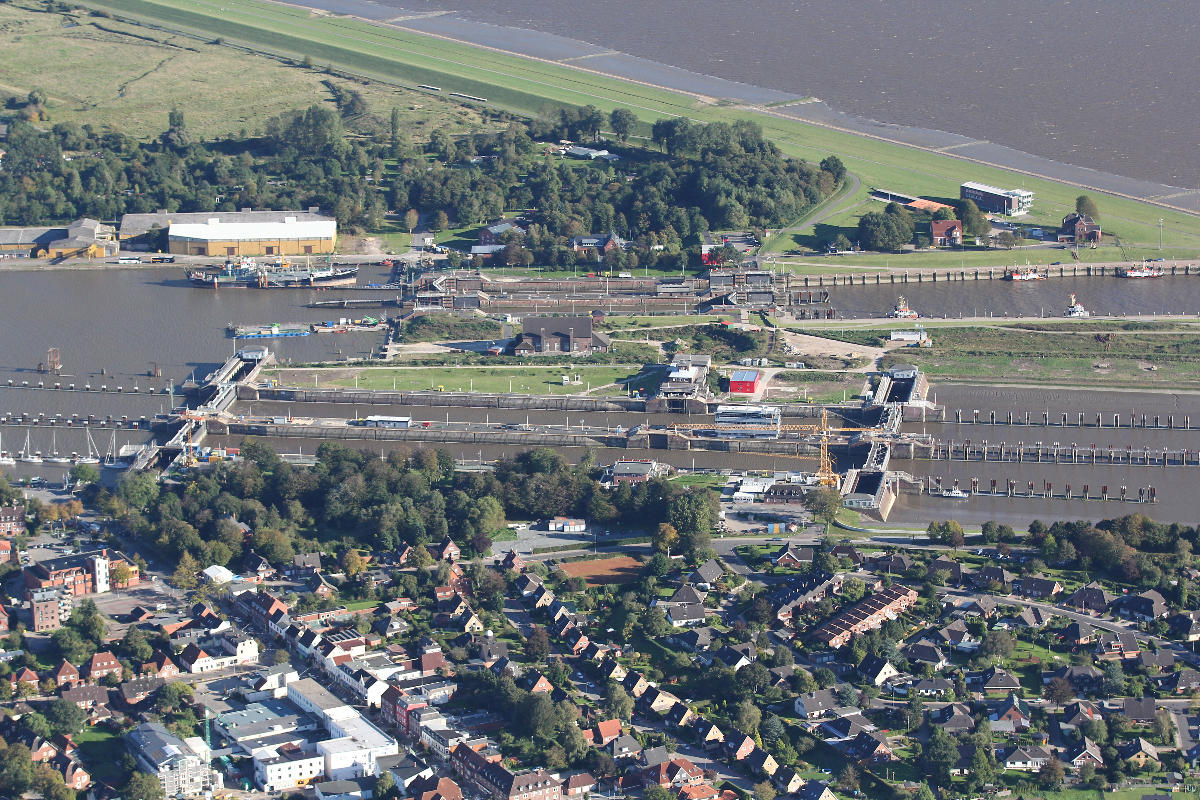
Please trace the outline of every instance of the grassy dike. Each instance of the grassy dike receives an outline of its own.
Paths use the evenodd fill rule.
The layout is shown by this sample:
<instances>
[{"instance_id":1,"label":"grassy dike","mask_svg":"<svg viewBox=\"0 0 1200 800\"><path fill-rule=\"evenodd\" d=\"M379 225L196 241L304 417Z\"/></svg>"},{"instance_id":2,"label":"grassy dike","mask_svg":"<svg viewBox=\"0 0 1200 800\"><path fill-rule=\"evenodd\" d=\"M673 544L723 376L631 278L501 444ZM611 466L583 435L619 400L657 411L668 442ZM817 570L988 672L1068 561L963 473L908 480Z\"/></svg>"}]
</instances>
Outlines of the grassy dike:
<instances>
[{"instance_id":1,"label":"grassy dike","mask_svg":"<svg viewBox=\"0 0 1200 800\"><path fill-rule=\"evenodd\" d=\"M1068 212L1080 191L1078 187L964 161L930 151L714 102L706 98L628 81L562 65L367 22L259 0L83 0L86 7L104 9L120 17L254 50L328 65L370 78L411 86L427 84L486 99L488 104L528 115L558 106L591 104L607 112L617 107L628 108L645 122L671 115L687 116L701 122L752 119L789 155L813 159L836 153L862 180L861 194L874 185L922 195L956 196L958 184L967 178L1004 185L1023 185L1037 194L1036 211L1050 217ZM1158 218L1164 218L1164 243L1169 246L1200 249L1200 226L1194 216L1130 199L1104 195L1101 199L1106 227L1116 230L1127 243L1158 243ZM1011 256L999 253L997 263L1005 263Z\"/></svg>"}]
</instances>

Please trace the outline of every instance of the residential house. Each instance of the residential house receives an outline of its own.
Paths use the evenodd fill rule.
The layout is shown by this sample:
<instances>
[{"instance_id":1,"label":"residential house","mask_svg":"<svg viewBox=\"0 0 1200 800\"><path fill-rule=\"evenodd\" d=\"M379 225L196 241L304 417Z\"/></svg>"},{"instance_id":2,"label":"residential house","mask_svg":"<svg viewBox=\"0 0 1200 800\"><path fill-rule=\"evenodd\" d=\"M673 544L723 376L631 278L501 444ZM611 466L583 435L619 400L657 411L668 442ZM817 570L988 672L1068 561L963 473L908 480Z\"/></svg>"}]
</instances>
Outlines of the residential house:
<instances>
[{"instance_id":1,"label":"residential house","mask_svg":"<svg viewBox=\"0 0 1200 800\"><path fill-rule=\"evenodd\" d=\"M863 762L884 762L896 760L896 756L887 743L886 739L880 732L872 730L861 730L845 748L846 757L852 761Z\"/></svg>"},{"instance_id":2,"label":"residential house","mask_svg":"<svg viewBox=\"0 0 1200 800\"><path fill-rule=\"evenodd\" d=\"M902 650L904 656L910 663L927 664L936 672L945 668L949 663L940 647L933 643L923 640L911 643Z\"/></svg>"},{"instance_id":3,"label":"residential house","mask_svg":"<svg viewBox=\"0 0 1200 800\"><path fill-rule=\"evenodd\" d=\"M1104 764L1100 748L1096 743L1087 737L1083 737L1079 743L1067 751L1063 761L1073 767L1078 769L1086 764L1090 764L1097 768L1102 768Z\"/></svg>"},{"instance_id":4,"label":"residential house","mask_svg":"<svg viewBox=\"0 0 1200 800\"><path fill-rule=\"evenodd\" d=\"M1031 724L1031 715L1028 703L1021 699L1013 692L999 705L994 713L990 715L990 719L997 724L993 729L998 729L1000 723L1006 723L1003 727L1010 727L1014 731L1019 733L1028 730Z\"/></svg>"},{"instance_id":5,"label":"residential house","mask_svg":"<svg viewBox=\"0 0 1200 800\"><path fill-rule=\"evenodd\" d=\"M951 734L967 732L973 730L975 721L968 707L962 703L954 702L929 712L930 725L942 728Z\"/></svg>"},{"instance_id":6,"label":"residential house","mask_svg":"<svg viewBox=\"0 0 1200 800\"><path fill-rule=\"evenodd\" d=\"M1140 736L1131 741L1119 744L1116 748L1119 756L1122 760L1130 762L1139 769L1145 768L1148 764L1159 765L1158 749Z\"/></svg>"},{"instance_id":7,"label":"residential house","mask_svg":"<svg viewBox=\"0 0 1200 800\"><path fill-rule=\"evenodd\" d=\"M770 753L761 748L757 748L746 757L745 762L753 773L767 776L768 777L772 776L779 770L779 765Z\"/></svg>"},{"instance_id":8,"label":"residential house","mask_svg":"<svg viewBox=\"0 0 1200 800\"><path fill-rule=\"evenodd\" d=\"M606 748L613 759L618 761L636 758L641 754L642 750L641 744L632 736L628 734L623 734L610 742Z\"/></svg>"},{"instance_id":9,"label":"residential house","mask_svg":"<svg viewBox=\"0 0 1200 800\"><path fill-rule=\"evenodd\" d=\"M1001 761L1005 769L1017 770L1029 772L1036 772L1052 759L1052 754L1045 748L1038 746L1019 746L1011 749L1005 754Z\"/></svg>"},{"instance_id":10,"label":"residential house","mask_svg":"<svg viewBox=\"0 0 1200 800\"><path fill-rule=\"evenodd\" d=\"M596 790L598 782L596 778L589 772L579 772L568 777L563 787L563 794L567 797L585 797Z\"/></svg>"},{"instance_id":11,"label":"residential house","mask_svg":"<svg viewBox=\"0 0 1200 800\"><path fill-rule=\"evenodd\" d=\"M828 784L820 781L810 780L799 789L796 794L797 800L836 800L836 796L830 788Z\"/></svg>"},{"instance_id":12,"label":"residential house","mask_svg":"<svg viewBox=\"0 0 1200 800\"><path fill-rule=\"evenodd\" d=\"M1112 607L1116 614L1124 618L1140 621L1152 621L1165 617L1168 612L1167 606L1164 598L1157 590L1151 589L1136 595L1129 595L1117 598L1113 603Z\"/></svg>"},{"instance_id":13,"label":"residential house","mask_svg":"<svg viewBox=\"0 0 1200 800\"><path fill-rule=\"evenodd\" d=\"M962 584L964 576L964 570L960 563L951 559L943 557L939 557L928 564L927 570L928 574L932 575L936 572L945 572L947 575L946 584L950 586L958 586Z\"/></svg>"},{"instance_id":14,"label":"residential house","mask_svg":"<svg viewBox=\"0 0 1200 800\"><path fill-rule=\"evenodd\" d=\"M731 760L736 761L741 761L750 755L757 746L753 739L749 736L739 731L734 731L731 735L726 738L725 745L726 752Z\"/></svg>"},{"instance_id":15,"label":"residential house","mask_svg":"<svg viewBox=\"0 0 1200 800\"><path fill-rule=\"evenodd\" d=\"M911 558L903 553L894 553L890 554L884 554L876 558L871 561L871 566L874 571L890 575L904 575L912 568L913 562Z\"/></svg>"},{"instance_id":16,"label":"residential house","mask_svg":"<svg viewBox=\"0 0 1200 800\"><path fill-rule=\"evenodd\" d=\"M1200 673L1190 668L1184 668L1165 677L1160 684L1161 689L1177 694L1191 693L1200 689Z\"/></svg>"},{"instance_id":17,"label":"residential house","mask_svg":"<svg viewBox=\"0 0 1200 800\"><path fill-rule=\"evenodd\" d=\"M1098 244L1102 236L1101 224L1089 215L1076 212L1072 212L1063 218L1058 234L1058 241L1079 244Z\"/></svg>"},{"instance_id":18,"label":"residential house","mask_svg":"<svg viewBox=\"0 0 1200 800\"><path fill-rule=\"evenodd\" d=\"M968 628L964 620L958 618L935 632L934 636L935 640L960 652L974 652L980 645L980 640Z\"/></svg>"},{"instance_id":19,"label":"residential house","mask_svg":"<svg viewBox=\"0 0 1200 800\"><path fill-rule=\"evenodd\" d=\"M704 779L704 771L684 757L676 757L656 764L645 767L638 773L644 786L657 785L664 788L672 788L677 789L683 786L700 784Z\"/></svg>"},{"instance_id":20,"label":"residential house","mask_svg":"<svg viewBox=\"0 0 1200 800\"><path fill-rule=\"evenodd\" d=\"M1136 636L1131 632L1124 631L1115 634L1106 632L1101 633L1096 640L1095 651L1099 659L1129 659L1137 657L1141 653L1141 648L1137 641Z\"/></svg>"},{"instance_id":21,"label":"residential house","mask_svg":"<svg viewBox=\"0 0 1200 800\"><path fill-rule=\"evenodd\" d=\"M56 686L60 689L78 683L82 680L79 670L64 658L51 674Z\"/></svg>"},{"instance_id":22,"label":"residential house","mask_svg":"<svg viewBox=\"0 0 1200 800\"><path fill-rule=\"evenodd\" d=\"M881 686L891 679L899 675L899 671L887 659L876 656L868 656L860 663L858 670L866 682L877 687Z\"/></svg>"},{"instance_id":23,"label":"residential house","mask_svg":"<svg viewBox=\"0 0 1200 800\"><path fill-rule=\"evenodd\" d=\"M1110 593L1098 582L1093 581L1078 589L1066 598L1066 604L1081 610L1088 611L1099 614L1105 612L1114 599L1114 595Z\"/></svg>"},{"instance_id":24,"label":"residential house","mask_svg":"<svg viewBox=\"0 0 1200 800\"><path fill-rule=\"evenodd\" d=\"M824 716L840 705L835 692L831 687L802 694L795 699L794 704L795 713L799 716L811 719L816 719Z\"/></svg>"},{"instance_id":25,"label":"residential house","mask_svg":"<svg viewBox=\"0 0 1200 800\"><path fill-rule=\"evenodd\" d=\"M1172 638L1180 639L1186 642L1194 642L1200 640L1200 612L1181 612L1171 616L1168 620L1169 631Z\"/></svg>"},{"instance_id":26,"label":"residential house","mask_svg":"<svg viewBox=\"0 0 1200 800\"><path fill-rule=\"evenodd\" d=\"M1011 589L1014 578L1013 574L1000 567L988 565L979 568L972 577L972 584L977 588L987 589L993 587L998 587L1002 592Z\"/></svg>"},{"instance_id":27,"label":"residential house","mask_svg":"<svg viewBox=\"0 0 1200 800\"><path fill-rule=\"evenodd\" d=\"M666 616L669 623L676 628L699 625L703 624L707 618L707 608L702 604L690 603L668 605Z\"/></svg>"},{"instance_id":28,"label":"residential house","mask_svg":"<svg viewBox=\"0 0 1200 800\"><path fill-rule=\"evenodd\" d=\"M527 563L524 558L513 549L510 549L501 562L501 568L506 571L510 570L519 573L525 570Z\"/></svg>"},{"instance_id":29,"label":"residential house","mask_svg":"<svg viewBox=\"0 0 1200 800\"><path fill-rule=\"evenodd\" d=\"M932 220L930 224L931 242L933 247L946 247L961 246L962 242L963 229L962 222L956 219L948 220Z\"/></svg>"},{"instance_id":30,"label":"residential house","mask_svg":"<svg viewBox=\"0 0 1200 800\"><path fill-rule=\"evenodd\" d=\"M1091 643L1095 634L1095 630L1091 624L1085 621L1072 621L1063 631L1062 637L1064 642L1076 646L1083 645Z\"/></svg>"},{"instance_id":31,"label":"residential house","mask_svg":"<svg viewBox=\"0 0 1200 800\"><path fill-rule=\"evenodd\" d=\"M1013 580L1012 585L1014 593L1033 599L1043 599L1052 598L1063 591L1063 587L1058 581L1041 576L1034 575L1017 578Z\"/></svg>"},{"instance_id":32,"label":"residential house","mask_svg":"<svg viewBox=\"0 0 1200 800\"><path fill-rule=\"evenodd\" d=\"M436 549L437 557L440 560L447 561L452 563L461 559L461 548L447 535L441 542Z\"/></svg>"},{"instance_id":33,"label":"residential house","mask_svg":"<svg viewBox=\"0 0 1200 800\"><path fill-rule=\"evenodd\" d=\"M771 557L771 562L777 566L791 568L806 568L812 565L816 553L812 547L799 547L789 543L783 547Z\"/></svg>"},{"instance_id":34,"label":"residential house","mask_svg":"<svg viewBox=\"0 0 1200 800\"><path fill-rule=\"evenodd\" d=\"M784 794L791 794L797 792L804 784L804 779L796 770L790 767L784 767L776 772L773 777L773 782L780 792Z\"/></svg>"},{"instance_id":35,"label":"residential house","mask_svg":"<svg viewBox=\"0 0 1200 800\"><path fill-rule=\"evenodd\" d=\"M1019 680L1009 672L997 666L991 666L981 672L969 674L967 678L967 684L986 694L1007 694L1011 692L1017 692L1021 690L1021 686Z\"/></svg>"},{"instance_id":36,"label":"residential house","mask_svg":"<svg viewBox=\"0 0 1200 800\"><path fill-rule=\"evenodd\" d=\"M1076 700L1065 706L1059 717L1059 728L1067 732L1073 732L1078 730L1090 721L1101 718L1101 714L1098 708L1088 700Z\"/></svg>"},{"instance_id":37,"label":"residential house","mask_svg":"<svg viewBox=\"0 0 1200 800\"><path fill-rule=\"evenodd\" d=\"M111 652L102 651L94 654L85 665L85 671L89 681L96 682L110 675L120 676L122 672L122 667L119 661Z\"/></svg>"},{"instance_id":38,"label":"residential house","mask_svg":"<svg viewBox=\"0 0 1200 800\"><path fill-rule=\"evenodd\" d=\"M1148 725L1153 723L1156 711L1154 698L1146 697L1142 698L1124 698L1122 702L1122 711L1128 721L1136 725Z\"/></svg>"},{"instance_id":39,"label":"residential house","mask_svg":"<svg viewBox=\"0 0 1200 800\"><path fill-rule=\"evenodd\" d=\"M711 558L697 567L689 577L688 580L699 589L706 591L711 590L723 576L724 572L720 564L715 558Z\"/></svg>"}]
</instances>

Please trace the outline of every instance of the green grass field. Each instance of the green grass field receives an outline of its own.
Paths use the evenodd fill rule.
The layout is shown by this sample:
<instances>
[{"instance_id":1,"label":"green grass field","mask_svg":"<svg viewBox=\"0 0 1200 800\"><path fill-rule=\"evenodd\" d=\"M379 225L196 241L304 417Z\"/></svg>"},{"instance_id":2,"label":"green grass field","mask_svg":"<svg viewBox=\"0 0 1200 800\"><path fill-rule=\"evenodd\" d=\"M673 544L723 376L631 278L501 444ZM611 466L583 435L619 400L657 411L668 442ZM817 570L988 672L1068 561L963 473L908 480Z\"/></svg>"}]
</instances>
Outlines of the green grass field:
<instances>
[{"instance_id":1,"label":"green grass field","mask_svg":"<svg viewBox=\"0 0 1200 800\"><path fill-rule=\"evenodd\" d=\"M359 371L356 387L364 389L393 389L407 391L436 389L440 386L443 391L472 391L484 393L582 394L616 382L634 381L639 384L647 378L627 368L613 367L480 367L459 367L404 369L372 368ZM328 381L322 381L322 385L352 387L356 385L355 377L351 376ZM579 376L582 382L578 384L562 385L563 375ZM619 388L615 394L625 394Z\"/></svg>"},{"instance_id":2,"label":"green grass field","mask_svg":"<svg viewBox=\"0 0 1200 800\"><path fill-rule=\"evenodd\" d=\"M119 782L125 777L120 766L120 760L125 751L124 744L118 735L103 727L84 727L82 732L73 737L83 756L86 765L94 779Z\"/></svg>"},{"instance_id":3,"label":"green grass field","mask_svg":"<svg viewBox=\"0 0 1200 800\"><path fill-rule=\"evenodd\" d=\"M24 98L34 88L47 92L51 124L68 121L115 129L140 139L153 138L167 128L167 111L174 106L183 109L189 130L199 139L259 132L269 117L318 102L332 103L332 96L324 81L360 92L374 115L385 121L395 106L411 135L422 140L436 127L462 133L478 129L482 116L474 109L423 93L379 82L363 84L230 49L207 41L102 18L41 13L13 4L0 4L0 97Z\"/></svg>"},{"instance_id":4,"label":"green grass field","mask_svg":"<svg viewBox=\"0 0 1200 800\"><path fill-rule=\"evenodd\" d=\"M1071 210L1081 188L957 159L944 154L819 126L772 114L756 112L702 98L605 76L551 62L526 58L343 17L255 0L87 0L85 5L210 40L215 39L297 59L308 56L317 64L327 64L368 77L410 86L425 84L486 99L490 104L522 113L535 113L557 105L593 105L606 112L618 107L628 108L645 121L682 114L698 121L754 120L787 154L816 161L834 152L862 179L862 187L851 200L864 198L868 187L882 187L927 197L957 197L959 183L968 179L1003 185L1023 186L1037 194L1032 219L1055 220ZM1200 229L1194 216L1137 201L1090 191L1099 204L1107 232L1118 233L1126 243L1145 245L1158 242L1160 216L1164 241L1170 247L1200 249ZM1008 264L1010 255L1002 252L993 263Z\"/></svg>"}]
</instances>

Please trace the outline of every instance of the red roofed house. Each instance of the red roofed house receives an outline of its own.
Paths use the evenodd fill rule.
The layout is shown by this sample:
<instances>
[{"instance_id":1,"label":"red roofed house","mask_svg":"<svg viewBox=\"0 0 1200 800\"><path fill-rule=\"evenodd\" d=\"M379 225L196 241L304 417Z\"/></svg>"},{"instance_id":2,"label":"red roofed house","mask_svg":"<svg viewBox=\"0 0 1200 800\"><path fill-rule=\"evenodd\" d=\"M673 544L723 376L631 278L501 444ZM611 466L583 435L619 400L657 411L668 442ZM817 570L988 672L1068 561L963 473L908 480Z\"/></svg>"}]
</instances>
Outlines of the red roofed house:
<instances>
[{"instance_id":1,"label":"red roofed house","mask_svg":"<svg viewBox=\"0 0 1200 800\"><path fill-rule=\"evenodd\" d=\"M461 550L455 542L448 536L443 539L438 548L438 559L451 562L457 561L461 556Z\"/></svg>"},{"instance_id":2,"label":"red roofed house","mask_svg":"<svg viewBox=\"0 0 1200 800\"><path fill-rule=\"evenodd\" d=\"M932 220L931 225L931 239L933 247L961 246L962 242L963 228L960 220L953 219L951 220Z\"/></svg>"},{"instance_id":3,"label":"red roofed house","mask_svg":"<svg viewBox=\"0 0 1200 800\"><path fill-rule=\"evenodd\" d=\"M17 563L17 554L12 541L8 539L0 538L0 563Z\"/></svg>"},{"instance_id":4,"label":"red roofed house","mask_svg":"<svg viewBox=\"0 0 1200 800\"><path fill-rule=\"evenodd\" d=\"M704 771L685 758L678 757L657 765L644 768L640 774L644 785L656 784L664 788L671 787L677 788L688 785L694 785L704 781Z\"/></svg>"},{"instance_id":5,"label":"red roofed house","mask_svg":"<svg viewBox=\"0 0 1200 800\"><path fill-rule=\"evenodd\" d=\"M26 667L14 673L10 677L10 682L14 695L18 692L19 687L23 685L31 688L36 691L39 682L37 673L28 667Z\"/></svg>"},{"instance_id":6,"label":"red roofed house","mask_svg":"<svg viewBox=\"0 0 1200 800\"><path fill-rule=\"evenodd\" d=\"M584 732L584 737L592 746L599 747L603 747L620 736L622 732L622 722L618 719L610 719L598 723L592 728Z\"/></svg>"},{"instance_id":7,"label":"red roofed house","mask_svg":"<svg viewBox=\"0 0 1200 800\"><path fill-rule=\"evenodd\" d=\"M53 671L52 676L58 688L71 685L81 681L81 677L78 669L69 662L64 659L58 667Z\"/></svg>"},{"instance_id":8,"label":"red roofed house","mask_svg":"<svg viewBox=\"0 0 1200 800\"><path fill-rule=\"evenodd\" d=\"M111 652L104 651L95 653L86 665L87 679L95 683L112 673L120 677L122 673L122 665Z\"/></svg>"},{"instance_id":9,"label":"red roofed house","mask_svg":"<svg viewBox=\"0 0 1200 800\"><path fill-rule=\"evenodd\" d=\"M154 657L148 662L142 666L142 673L165 679L173 678L179 675L180 671L177 665L173 662L171 658L161 651L156 651Z\"/></svg>"},{"instance_id":10,"label":"red roofed house","mask_svg":"<svg viewBox=\"0 0 1200 800\"><path fill-rule=\"evenodd\" d=\"M568 797L581 797L595 791L597 783L596 778L587 772L581 772L569 777L563 787L563 794Z\"/></svg>"},{"instance_id":11,"label":"red roofed house","mask_svg":"<svg viewBox=\"0 0 1200 800\"><path fill-rule=\"evenodd\" d=\"M77 761L68 757L54 760L54 766L60 770L63 776L65 784L76 791L81 791L91 786L91 776L83 766Z\"/></svg>"}]
</instances>

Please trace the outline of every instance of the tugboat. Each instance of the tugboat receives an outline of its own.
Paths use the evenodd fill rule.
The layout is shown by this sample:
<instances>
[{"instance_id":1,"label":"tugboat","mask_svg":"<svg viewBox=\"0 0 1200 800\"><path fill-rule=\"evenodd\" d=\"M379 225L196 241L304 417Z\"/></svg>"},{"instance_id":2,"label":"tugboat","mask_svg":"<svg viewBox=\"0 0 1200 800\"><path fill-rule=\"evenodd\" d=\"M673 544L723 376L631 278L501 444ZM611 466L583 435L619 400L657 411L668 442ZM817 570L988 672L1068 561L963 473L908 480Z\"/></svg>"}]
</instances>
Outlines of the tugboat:
<instances>
[{"instance_id":1,"label":"tugboat","mask_svg":"<svg viewBox=\"0 0 1200 800\"><path fill-rule=\"evenodd\" d=\"M1118 268L1117 275L1123 278L1158 278L1163 276L1163 271L1159 268L1145 265L1129 269L1122 268Z\"/></svg>"},{"instance_id":2,"label":"tugboat","mask_svg":"<svg viewBox=\"0 0 1200 800\"><path fill-rule=\"evenodd\" d=\"M1035 268L1026 266L1025 268L1013 268L1006 270L1003 276L1003 280L1014 281L1029 281L1044 280L1045 276L1038 272Z\"/></svg>"},{"instance_id":3,"label":"tugboat","mask_svg":"<svg viewBox=\"0 0 1200 800\"><path fill-rule=\"evenodd\" d=\"M1076 295L1072 293L1069 300L1069 305L1064 315L1069 318L1086 318L1090 317L1090 312L1083 306L1077 302Z\"/></svg>"},{"instance_id":4,"label":"tugboat","mask_svg":"<svg viewBox=\"0 0 1200 800\"><path fill-rule=\"evenodd\" d=\"M893 309L888 315L890 318L907 319L915 319L919 317L918 313L909 307L904 296L899 296L896 304Z\"/></svg>"}]
</instances>

